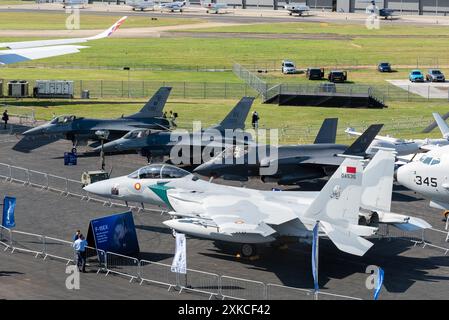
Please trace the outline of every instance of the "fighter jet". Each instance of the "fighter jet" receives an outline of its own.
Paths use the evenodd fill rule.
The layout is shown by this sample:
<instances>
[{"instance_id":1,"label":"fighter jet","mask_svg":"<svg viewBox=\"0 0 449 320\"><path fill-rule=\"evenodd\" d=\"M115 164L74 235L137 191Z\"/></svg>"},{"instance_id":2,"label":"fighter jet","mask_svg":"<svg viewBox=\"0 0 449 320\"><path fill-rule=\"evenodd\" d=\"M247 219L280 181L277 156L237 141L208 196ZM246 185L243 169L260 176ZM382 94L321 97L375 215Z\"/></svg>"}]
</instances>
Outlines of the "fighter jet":
<instances>
[{"instance_id":1,"label":"fighter jet","mask_svg":"<svg viewBox=\"0 0 449 320\"><path fill-rule=\"evenodd\" d=\"M245 125L245 120L254 101L254 97L243 97L223 120L220 124L192 133L176 131L157 131L153 132L147 129L137 129L130 132L121 138L105 144L102 149L106 152L139 151L142 155L147 157L150 162L153 157L158 157L169 156L173 148L188 147L189 159L184 159L193 165L192 159L195 154L190 150L196 146L200 147L199 151L203 151L205 147L217 150L221 152L225 146L233 145L235 142L235 136L228 136L226 135L238 130L243 130ZM182 157L179 152L175 152L177 157ZM210 144L213 137L214 145ZM250 139L249 133L247 136L250 141Z\"/></svg>"},{"instance_id":2,"label":"fighter jet","mask_svg":"<svg viewBox=\"0 0 449 320\"><path fill-rule=\"evenodd\" d=\"M421 219L390 212L393 180L394 155L391 151L381 150L368 164L363 173L363 179L360 178L362 168L359 159L347 159L321 192L281 191L262 191L216 184L202 180L187 171L168 164L152 164L139 169L129 175L96 182L83 188L90 193L112 199L156 205L166 209L174 219L163 222L170 228L196 237L242 243L241 253L250 256L255 253L257 243L276 241L280 242L291 237L308 239L313 222L318 220L333 224L326 229L332 234L331 227L342 231L350 225L344 232L355 232L348 239L351 243L342 243L337 234L328 235L337 239L338 247L344 251L356 254L362 254L372 245L362 238L363 246L354 248L352 243L355 238L374 234L380 224L389 224L404 230L413 230L431 228L429 224ZM325 217L319 214L319 210L327 210L333 217ZM345 184L354 182L356 185L345 191ZM345 201L345 207L340 206L338 201L333 202L332 199Z\"/></svg>"},{"instance_id":3,"label":"fighter jet","mask_svg":"<svg viewBox=\"0 0 449 320\"><path fill-rule=\"evenodd\" d=\"M300 16L307 12L308 14L310 11L310 7L308 6L304 3L300 4L288 4L283 7L288 11L290 16L294 14L298 14Z\"/></svg>"},{"instance_id":4,"label":"fighter jet","mask_svg":"<svg viewBox=\"0 0 449 320\"><path fill-rule=\"evenodd\" d=\"M263 191L227 186L221 186L217 188L208 188L202 191L175 187L169 183L150 186L151 190L162 198L172 210L168 213L175 218L162 223L178 232L195 237L242 244L241 251L244 256L254 255L257 244L270 243L287 239L310 239L314 227L318 222L322 236L327 236L341 251L362 257L374 244L365 239L376 234L379 223L393 224L406 230L413 230L432 227L422 219L386 212L373 212L382 208L389 209L391 202L391 191L393 180L394 156L391 151L382 151L375 155L364 171L360 159L346 158L320 192L287 192ZM374 222L369 224L362 218L365 214L361 210L370 209L371 214L377 216Z\"/></svg>"},{"instance_id":5,"label":"fighter jet","mask_svg":"<svg viewBox=\"0 0 449 320\"><path fill-rule=\"evenodd\" d=\"M337 156L338 154L364 156L366 149L383 125L371 125L350 147L335 143L337 119L325 119L314 144L299 145L283 145L279 146L261 145L235 146L228 148L221 154L213 159L198 166L193 172L209 177L221 177L226 180L247 181L249 177L259 177L265 182L276 182L281 185L293 185L301 181L326 177L331 175L342 162L342 158Z\"/></svg>"},{"instance_id":6,"label":"fighter jet","mask_svg":"<svg viewBox=\"0 0 449 320\"><path fill-rule=\"evenodd\" d=\"M380 148L391 148L395 150L398 156L404 156L414 154L421 152L426 152L437 147L449 144L449 128L447 125L438 113L433 113L436 122L442 134L442 138L438 139L411 139L407 140L386 136L377 135L367 150L367 154L373 155ZM354 136L360 136L362 133L357 132L352 128L347 128L344 133Z\"/></svg>"},{"instance_id":7,"label":"fighter jet","mask_svg":"<svg viewBox=\"0 0 449 320\"><path fill-rule=\"evenodd\" d=\"M89 41L105 38L111 36L123 23L128 18L125 16L120 19L108 29L98 35L86 38L63 39L14 42L0 43L0 48L7 48L10 50L0 50L0 65L5 64L9 64L27 61L68 54L77 53L86 46L76 46L71 44L88 42Z\"/></svg>"},{"instance_id":8,"label":"fighter jet","mask_svg":"<svg viewBox=\"0 0 449 320\"><path fill-rule=\"evenodd\" d=\"M162 117L162 111L165 105L172 87L161 87L145 105L140 111L134 114L116 119L93 119L69 115L56 117L48 123L28 130L23 133L25 137L16 144L13 149L21 151L29 151L51 142L55 142L55 139L35 139L37 143L31 146L29 137L40 138L49 137L59 139L64 139L71 140L75 149L78 144L86 143L89 140L101 140L98 136L97 132L101 132L109 137L105 139L111 141L121 137L126 133L135 130L136 128L155 129L159 130L164 129L169 129L171 125L169 121Z\"/></svg>"}]
</instances>

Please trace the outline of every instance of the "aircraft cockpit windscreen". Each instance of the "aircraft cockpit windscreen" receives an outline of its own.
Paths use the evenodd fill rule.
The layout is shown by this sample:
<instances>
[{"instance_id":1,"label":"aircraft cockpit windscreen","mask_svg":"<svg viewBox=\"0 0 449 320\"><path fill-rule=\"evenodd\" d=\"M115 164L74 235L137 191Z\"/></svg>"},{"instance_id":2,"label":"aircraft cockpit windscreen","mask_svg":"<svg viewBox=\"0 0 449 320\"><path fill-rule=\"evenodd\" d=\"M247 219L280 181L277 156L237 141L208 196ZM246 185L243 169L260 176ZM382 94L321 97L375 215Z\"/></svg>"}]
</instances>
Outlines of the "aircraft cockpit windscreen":
<instances>
[{"instance_id":1,"label":"aircraft cockpit windscreen","mask_svg":"<svg viewBox=\"0 0 449 320\"><path fill-rule=\"evenodd\" d=\"M187 171L182 169L175 166L164 164L152 164L154 165L149 165L141 168L130 174L128 177L134 179L172 179L181 178L191 174Z\"/></svg>"},{"instance_id":2,"label":"aircraft cockpit windscreen","mask_svg":"<svg viewBox=\"0 0 449 320\"><path fill-rule=\"evenodd\" d=\"M145 130L135 130L128 133L124 136L123 135L123 139L129 139L127 140L138 139L143 138L148 136L151 132L152 131L148 130L144 129Z\"/></svg>"},{"instance_id":3,"label":"aircraft cockpit windscreen","mask_svg":"<svg viewBox=\"0 0 449 320\"><path fill-rule=\"evenodd\" d=\"M440 159L438 158L434 158L430 156L422 156L419 161L424 164L427 165L436 165L440 163Z\"/></svg>"},{"instance_id":4,"label":"aircraft cockpit windscreen","mask_svg":"<svg viewBox=\"0 0 449 320\"><path fill-rule=\"evenodd\" d=\"M73 122L76 118L76 116L72 115L68 115L70 116L60 116L53 119L50 123L53 124L67 124Z\"/></svg>"}]
</instances>

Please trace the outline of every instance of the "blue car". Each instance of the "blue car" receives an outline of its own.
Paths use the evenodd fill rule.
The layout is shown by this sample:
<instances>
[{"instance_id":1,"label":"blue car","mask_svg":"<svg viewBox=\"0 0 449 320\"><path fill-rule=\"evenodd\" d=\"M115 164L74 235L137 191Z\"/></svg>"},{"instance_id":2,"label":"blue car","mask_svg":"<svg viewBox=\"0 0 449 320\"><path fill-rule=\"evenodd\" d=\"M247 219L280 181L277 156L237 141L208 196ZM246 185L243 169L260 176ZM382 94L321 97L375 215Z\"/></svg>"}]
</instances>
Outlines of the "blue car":
<instances>
[{"instance_id":1,"label":"blue car","mask_svg":"<svg viewBox=\"0 0 449 320\"><path fill-rule=\"evenodd\" d=\"M419 70L412 70L409 75L409 80L412 82L424 82L424 77L423 73Z\"/></svg>"}]
</instances>

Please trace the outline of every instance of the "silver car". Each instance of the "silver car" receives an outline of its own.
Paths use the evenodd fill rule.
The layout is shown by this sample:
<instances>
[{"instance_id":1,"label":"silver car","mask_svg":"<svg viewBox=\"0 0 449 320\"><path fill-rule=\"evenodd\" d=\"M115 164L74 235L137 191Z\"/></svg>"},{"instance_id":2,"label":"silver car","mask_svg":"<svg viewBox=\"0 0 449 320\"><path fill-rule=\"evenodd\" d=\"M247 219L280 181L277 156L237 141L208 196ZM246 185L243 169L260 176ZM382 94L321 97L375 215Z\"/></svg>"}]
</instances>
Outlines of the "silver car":
<instances>
[{"instance_id":1,"label":"silver car","mask_svg":"<svg viewBox=\"0 0 449 320\"><path fill-rule=\"evenodd\" d=\"M438 69L429 69L427 74L426 75L426 80L430 82L445 82L445 77L443 73Z\"/></svg>"}]
</instances>

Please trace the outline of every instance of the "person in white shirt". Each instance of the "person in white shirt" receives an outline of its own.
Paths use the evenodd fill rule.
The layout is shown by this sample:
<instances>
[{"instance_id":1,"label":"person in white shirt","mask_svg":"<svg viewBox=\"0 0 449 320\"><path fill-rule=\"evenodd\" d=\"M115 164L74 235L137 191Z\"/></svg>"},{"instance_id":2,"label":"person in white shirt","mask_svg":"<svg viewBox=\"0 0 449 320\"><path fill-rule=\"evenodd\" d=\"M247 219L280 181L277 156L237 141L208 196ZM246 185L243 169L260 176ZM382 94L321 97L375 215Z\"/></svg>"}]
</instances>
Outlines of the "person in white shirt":
<instances>
[{"instance_id":1,"label":"person in white shirt","mask_svg":"<svg viewBox=\"0 0 449 320\"><path fill-rule=\"evenodd\" d=\"M78 238L73 243L73 247L76 253L77 260L77 264L79 271L85 273L86 257L86 252L85 247L87 246L87 242L82 234L80 234Z\"/></svg>"}]
</instances>

